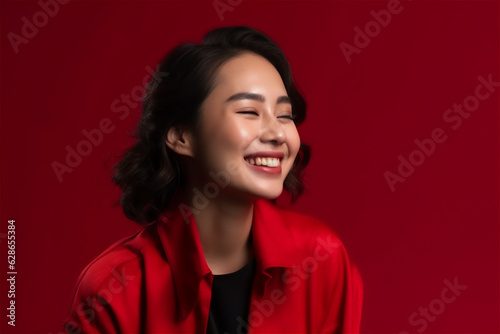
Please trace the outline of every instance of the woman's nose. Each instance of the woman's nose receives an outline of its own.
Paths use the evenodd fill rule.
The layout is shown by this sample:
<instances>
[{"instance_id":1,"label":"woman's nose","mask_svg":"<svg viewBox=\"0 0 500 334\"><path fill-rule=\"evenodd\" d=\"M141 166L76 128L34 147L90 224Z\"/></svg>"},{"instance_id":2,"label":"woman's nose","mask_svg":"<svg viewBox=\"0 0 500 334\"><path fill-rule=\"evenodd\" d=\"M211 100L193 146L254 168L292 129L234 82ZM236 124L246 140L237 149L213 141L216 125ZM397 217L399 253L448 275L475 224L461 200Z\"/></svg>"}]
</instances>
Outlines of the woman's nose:
<instances>
[{"instance_id":1,"label":"woman's nose","mask_svg":"<svg viewBox=\"0 0 500 334\"><path fill-rule=\"evenodd\" d=\"M260 140L265 143L270 142L276 144L280 144L285 141L286 137L283 127L279 122L279 120L275 117L271 117L270 119L263 121L263 125L260 134Z\"/></svg>"}]
</instances>

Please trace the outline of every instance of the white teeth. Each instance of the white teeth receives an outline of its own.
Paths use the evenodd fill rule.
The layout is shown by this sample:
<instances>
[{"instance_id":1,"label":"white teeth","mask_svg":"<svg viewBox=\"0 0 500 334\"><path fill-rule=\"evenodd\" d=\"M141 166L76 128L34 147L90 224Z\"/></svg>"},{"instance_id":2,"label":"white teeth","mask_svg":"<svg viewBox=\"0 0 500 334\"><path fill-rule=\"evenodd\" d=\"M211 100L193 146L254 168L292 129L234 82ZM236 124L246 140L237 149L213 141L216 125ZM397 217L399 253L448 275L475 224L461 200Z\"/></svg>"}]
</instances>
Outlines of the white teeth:
<instances>
[{"instance_id":1,"label":"white teeth","mask_svg":"<svg viewBox=\"0 0 500 334\"><path fill-rule=\"evenodd\" d=\"M244 160L250 164L259 166L276 167L281 164L280 163L280 159L279 158L265 157L256 157L255 159L251 158Z\"/></svg>"}]
</instances>

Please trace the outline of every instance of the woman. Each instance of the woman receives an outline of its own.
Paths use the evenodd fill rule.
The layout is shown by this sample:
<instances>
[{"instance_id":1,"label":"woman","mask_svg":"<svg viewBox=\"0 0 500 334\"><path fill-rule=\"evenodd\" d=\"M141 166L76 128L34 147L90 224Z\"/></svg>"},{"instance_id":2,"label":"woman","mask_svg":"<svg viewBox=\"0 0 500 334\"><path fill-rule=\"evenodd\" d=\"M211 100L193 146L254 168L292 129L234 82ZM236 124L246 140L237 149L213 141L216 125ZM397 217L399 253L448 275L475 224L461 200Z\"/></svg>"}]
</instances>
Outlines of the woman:
<instances>
[{"instance_id":1,"label":"woman","mask_svg":"<svg viewBox=\"0 0 500 334\"><path fill-rule=\"evenodd\" d=\"M286 189L296 198L303 189L299 176L309 159L309 148L301 143L296 126L305 119L305 102L294 85L288 62L279 47L265 35L249 27L225 27L208 32L201 44L186 43L172 50L160 65L161 80L150 86L143 103L143 115L138 125L135 144L115 167L114 182L122 188L121 204L127 217L145 226L140 232L116 243L105 251L82 272L76 295L65 326L67 333L353 333L358 331L361 314L362 284L357 268L350 263L342 243L327 225L315 219L275 207L272 201Z\"/></svg>"}]
</instances>

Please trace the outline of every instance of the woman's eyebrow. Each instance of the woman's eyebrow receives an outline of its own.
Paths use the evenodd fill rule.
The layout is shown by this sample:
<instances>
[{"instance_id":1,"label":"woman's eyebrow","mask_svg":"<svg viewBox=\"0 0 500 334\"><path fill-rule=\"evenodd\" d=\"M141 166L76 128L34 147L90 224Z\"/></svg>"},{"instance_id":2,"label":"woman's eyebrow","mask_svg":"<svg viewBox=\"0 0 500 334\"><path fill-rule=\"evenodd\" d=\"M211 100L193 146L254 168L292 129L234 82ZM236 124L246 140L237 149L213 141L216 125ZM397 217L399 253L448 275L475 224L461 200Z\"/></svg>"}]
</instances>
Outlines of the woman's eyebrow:
<instances>
[{"instance_id":1,"label":"woman's eyebrow","mask_svg":"<svg viewBox=\"0 0 500 334\"><path fill-rule=\"evenodd\" d=\"M237 93L229 97L224 103L227 103L239 100L249 99L258 101L259 102L265 102L265 99L263 95L255 93L243 92L239 93ZM292 104L291 99L287 96L281 96L277 98L276 104L285 103Z\"/></svg>"}]
</instances>

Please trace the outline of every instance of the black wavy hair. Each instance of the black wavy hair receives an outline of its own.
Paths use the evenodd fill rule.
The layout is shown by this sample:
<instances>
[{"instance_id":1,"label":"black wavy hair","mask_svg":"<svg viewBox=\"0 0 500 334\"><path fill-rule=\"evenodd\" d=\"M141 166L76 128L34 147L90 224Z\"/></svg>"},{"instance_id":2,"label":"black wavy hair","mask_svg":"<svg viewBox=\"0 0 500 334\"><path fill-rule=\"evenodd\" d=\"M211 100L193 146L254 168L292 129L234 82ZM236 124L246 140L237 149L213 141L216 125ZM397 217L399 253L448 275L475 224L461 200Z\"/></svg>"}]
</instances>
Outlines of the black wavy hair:
<instances>
[{"instance_id":1,"label":"black wavy hair","mask_svg":"<svg viewBox=\"0 0 500 334\"><path fill-rule=\"evenodd\" d=\"M264 57L276 68L280 75L292 104L295 125L302 123L306 116L306 103L294 84L290 66L284 54L277 44L264 34L252 28L244 26L218 28L207 33L200 44L190 43L181 44L169 52L160 64L155 76L148 86L143 101L143 111L134 133L136 142L113 168L113 182L122 189L120 203L126 216L130 219L141 224L152 223L174 200L179 188L184 183L178 156L165 143L166 134L172 126L184 126L194 129L199 118L200 106L214 87L214 80L218 70L229 59L245 53L253 53ZM291 193L293 201L303 192L304 187L300 177L310 158L310 147L301 142L300 149L292 167L284 182L284 188Z\"/></svg>"}]
</instances>

